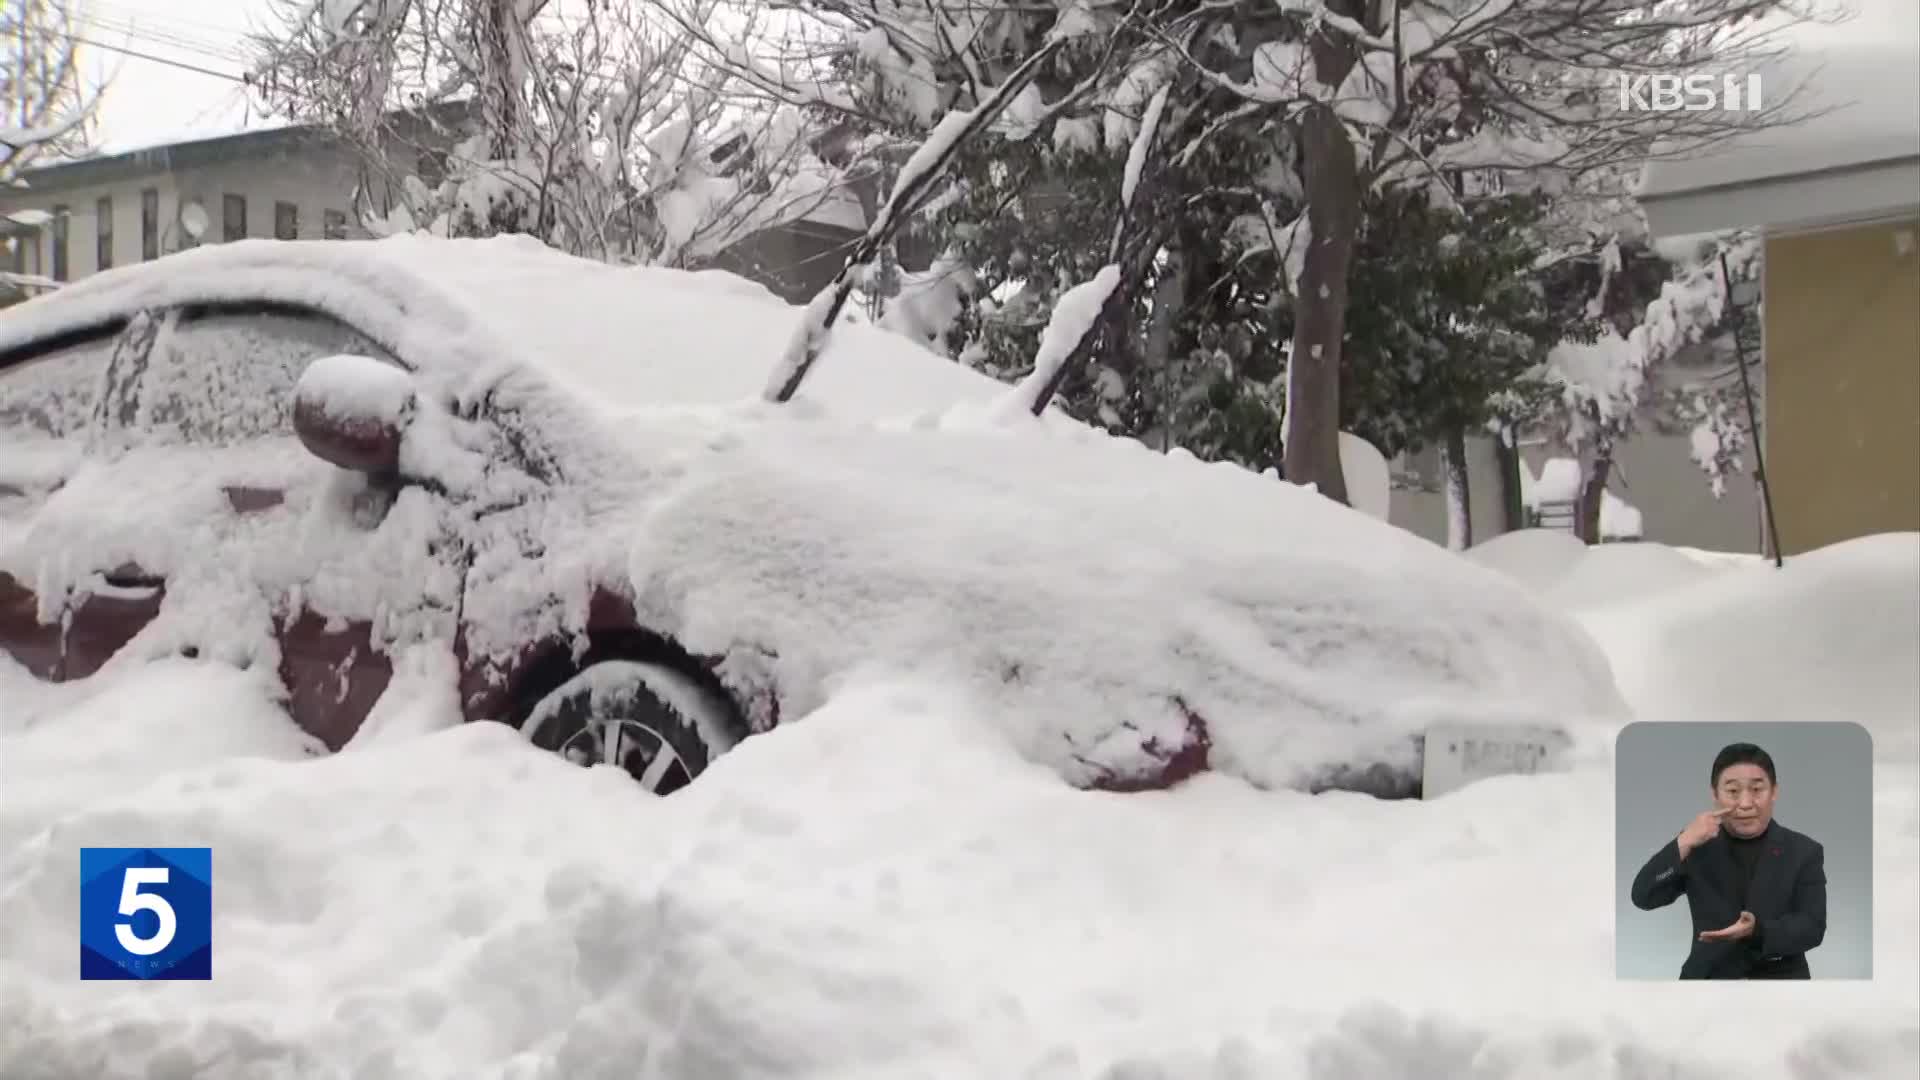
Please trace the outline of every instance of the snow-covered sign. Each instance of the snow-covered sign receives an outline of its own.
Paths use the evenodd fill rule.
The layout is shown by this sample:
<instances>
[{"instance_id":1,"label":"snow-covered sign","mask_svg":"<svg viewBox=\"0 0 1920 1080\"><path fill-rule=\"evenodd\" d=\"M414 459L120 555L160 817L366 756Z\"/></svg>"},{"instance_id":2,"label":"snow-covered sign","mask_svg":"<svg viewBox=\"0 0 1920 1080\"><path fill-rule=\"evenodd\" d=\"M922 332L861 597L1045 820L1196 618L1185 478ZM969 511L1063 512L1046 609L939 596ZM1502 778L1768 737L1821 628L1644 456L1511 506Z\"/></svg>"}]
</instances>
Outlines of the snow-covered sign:
<instances>
[{"instance_id":1,"label":"snow-covered sign","mask_svg":"<svg viewBox=\"0 0 1920 1080\"><path fill-rule=\"evenodd\" d=\"M1502 775L1527 775L1558 770L1573 741L1562 731L1533 725L1456 723L1432 725L1425 737L1422 798L1432 800L1479 780Z\"/></svg>"}]
</instances>

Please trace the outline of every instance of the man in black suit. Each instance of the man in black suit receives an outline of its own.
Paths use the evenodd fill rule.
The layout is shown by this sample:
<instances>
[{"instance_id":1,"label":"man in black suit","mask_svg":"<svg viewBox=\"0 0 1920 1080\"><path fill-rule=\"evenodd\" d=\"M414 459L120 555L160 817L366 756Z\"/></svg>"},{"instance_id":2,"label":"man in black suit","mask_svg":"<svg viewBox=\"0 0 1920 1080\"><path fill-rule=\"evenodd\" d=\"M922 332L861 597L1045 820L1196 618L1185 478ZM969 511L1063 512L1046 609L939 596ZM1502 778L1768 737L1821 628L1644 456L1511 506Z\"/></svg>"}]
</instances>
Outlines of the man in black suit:
<instances>
[{"instance_id":1,"label":"man in black suit","mask_svg":"<svg viewBox=\"0 0 1920 1080\"><path fill-rule=\"evenodd\" d=\"M1639 909L1654 910L1687 896L1695 939L1680 972L1680 979L1810 979L1806 953L1822 942L1826 926L1826 886L1823 845L1772 820L1778 788L1774 761L1762 748L1747 742L1726 746L1714 759L1710 781L1714 807L1700 814L1646 863L1632 883L1631 899Z\"/></svg>"}]
</instances>

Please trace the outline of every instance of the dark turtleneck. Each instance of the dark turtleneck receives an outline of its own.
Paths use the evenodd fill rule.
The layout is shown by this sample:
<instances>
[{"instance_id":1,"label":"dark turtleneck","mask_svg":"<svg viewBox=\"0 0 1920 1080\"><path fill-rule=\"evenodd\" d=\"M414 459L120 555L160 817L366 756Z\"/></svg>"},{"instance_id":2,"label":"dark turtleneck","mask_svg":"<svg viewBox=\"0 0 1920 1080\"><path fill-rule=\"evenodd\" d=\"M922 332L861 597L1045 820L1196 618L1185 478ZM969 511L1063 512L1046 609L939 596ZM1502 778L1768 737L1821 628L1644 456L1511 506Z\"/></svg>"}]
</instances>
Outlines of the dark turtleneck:
<instances>
[{"instance_id":1,"label":"dark turtleneck","mask_svg":"<svg viewBox=\"0 0 1920 1080\"><path fill-rule=\"evenodd\" d=\"M1736 895L1731 898L1738 910L1747 910L1747 895L1764 848L1764 843L1772 824L1770 820L1767 827L1753 837L1740 837L1729 830L1725 833L1732 858L1739 872L1736 878Z\"/></svg>"}]
</instances>

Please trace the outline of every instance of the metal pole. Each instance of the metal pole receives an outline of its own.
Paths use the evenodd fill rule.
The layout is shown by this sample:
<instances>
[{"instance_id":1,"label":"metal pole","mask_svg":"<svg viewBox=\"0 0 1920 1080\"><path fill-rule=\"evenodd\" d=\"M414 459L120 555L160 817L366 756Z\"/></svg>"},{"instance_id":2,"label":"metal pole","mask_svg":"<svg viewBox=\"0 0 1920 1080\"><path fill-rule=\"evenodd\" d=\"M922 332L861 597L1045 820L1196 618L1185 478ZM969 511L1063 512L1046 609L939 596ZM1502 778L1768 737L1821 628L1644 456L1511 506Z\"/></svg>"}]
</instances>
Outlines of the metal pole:
<instances>
[{"instance_id":1,"label":"metal pole","mask_svg":"<svg viewBox=\"0 0 1920 1080\"><path fill-rule=\"evenodd\" d=\"M1732 326L1737 365L1749 424L1750 441L1755 462L1755 476L1760 489L1769 543L1773 553L1776 569L1784 566L1770 485L1767 478L1761 444L1759 421L1748 370L1746 355L1740 329L1739 310L1733 299L1732 281L1725 253L1718 254L1723 277L1723 286L1726 290L1727 318Z\"/></svg>"}]
</instances>

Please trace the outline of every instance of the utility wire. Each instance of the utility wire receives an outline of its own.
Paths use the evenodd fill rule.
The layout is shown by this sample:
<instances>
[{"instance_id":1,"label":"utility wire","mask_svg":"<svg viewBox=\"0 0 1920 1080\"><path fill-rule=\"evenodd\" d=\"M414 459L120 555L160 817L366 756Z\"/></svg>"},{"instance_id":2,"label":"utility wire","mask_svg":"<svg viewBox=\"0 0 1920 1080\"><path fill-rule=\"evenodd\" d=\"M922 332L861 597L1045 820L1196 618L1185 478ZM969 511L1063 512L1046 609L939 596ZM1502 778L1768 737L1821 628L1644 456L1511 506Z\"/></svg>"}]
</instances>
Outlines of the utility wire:
<instances>
[{"instance_id":1,"label":"utility wire","mask_svg":"<svg viewBox=\"0 0 1920 1080\"><path fill-rule=\"evenodd\" d=\"M203 75L251 86L256 83L251 75L237 75L193 64L173 58L161 56L94 40L78 35L69 35L73 42L93 48L97 48Z\"/></svg>"},{"instance_id":2,"label":"utility wire","mask_svg":"<svg viewBox=\"0 0 1920 1080\"><path fill-rule=\"evenodd\" d=\"M199 33L204 31L223 36L234 32L232 25L221 25L182 15L177 11L156 12L127 7L116 0L87 0L82 13L83 17L89 17L98 12L104 12L107 16L121 21L145 23L170 27L174 30Z\"/></svg>"},{"instance_id":3,"label":"utility wire","mask_svg":"<svg viewBox=\"0 0 1920 1080\"><path fill-rule=\"evenodd\" d=\"M142 22L102 18L89 13L79 21L111 34L203 57L244 64L248 59L238 43L223 45L154 28Z\"/></svg>"}]
</instances>

